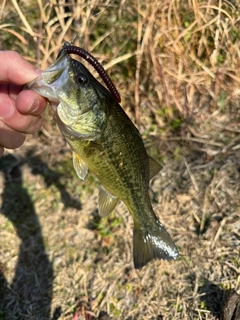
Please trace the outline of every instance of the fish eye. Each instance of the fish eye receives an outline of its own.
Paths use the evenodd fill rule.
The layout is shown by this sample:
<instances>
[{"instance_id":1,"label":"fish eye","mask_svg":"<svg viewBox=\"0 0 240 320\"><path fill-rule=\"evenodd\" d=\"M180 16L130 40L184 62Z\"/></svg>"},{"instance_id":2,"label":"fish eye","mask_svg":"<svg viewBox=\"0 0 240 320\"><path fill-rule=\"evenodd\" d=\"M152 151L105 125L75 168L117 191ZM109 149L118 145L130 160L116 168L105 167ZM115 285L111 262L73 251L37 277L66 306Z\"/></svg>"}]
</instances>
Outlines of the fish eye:
<instances>
[{"instance_id":1,"label":"fish eye","mask_svg":"<svg viewBox=\"0 0 240 320\"><path fill-rule=\"evenodd\" d=\"M76 78L77 82L81 85L84 85L88 83L88 79L84 74L80 73L76 76Z\"/></svg>"}]
</instances>

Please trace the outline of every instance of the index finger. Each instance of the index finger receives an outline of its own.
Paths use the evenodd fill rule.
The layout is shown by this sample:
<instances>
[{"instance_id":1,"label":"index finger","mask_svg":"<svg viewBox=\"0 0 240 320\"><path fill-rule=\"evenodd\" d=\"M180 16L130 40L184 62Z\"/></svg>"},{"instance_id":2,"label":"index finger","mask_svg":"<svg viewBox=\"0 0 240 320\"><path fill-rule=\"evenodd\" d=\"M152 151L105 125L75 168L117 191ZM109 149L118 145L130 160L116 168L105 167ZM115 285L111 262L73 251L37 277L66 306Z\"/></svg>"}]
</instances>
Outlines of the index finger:
<instances>
[{"instance_id":1,"label":"index finger","mask_svg":"<svg viewBox=\"0 0 240 320\"><path fill-rule=\"evenodd\" d=\"M0 71L1 69L0 78L0 83L13 83L19 85L23 85L29 82L35 78L40 74L40 70L37 69L21 56L21 55L14 51L0 51Z\"/></svg>"}]
</instances>

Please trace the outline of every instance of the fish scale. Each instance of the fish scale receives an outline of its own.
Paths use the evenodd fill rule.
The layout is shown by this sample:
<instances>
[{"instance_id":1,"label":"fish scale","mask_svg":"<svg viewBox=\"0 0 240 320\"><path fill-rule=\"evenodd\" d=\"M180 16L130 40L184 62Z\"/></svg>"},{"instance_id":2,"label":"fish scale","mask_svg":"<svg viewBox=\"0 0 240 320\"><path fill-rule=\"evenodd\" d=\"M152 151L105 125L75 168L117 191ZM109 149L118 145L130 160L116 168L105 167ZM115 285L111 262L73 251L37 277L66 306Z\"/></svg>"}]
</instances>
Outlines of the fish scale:
<instances>
[{"instance_id":1,"label":"fish scale","mask_svg":"<svg viewBox=\"0 0 240 320\"><path fill-rule=\"evenodd\" d=\"M36 79L30 83L29 87L48 99L54 110L55 118L60 130L73 151L73 162L75 170L81 179L85 179L88 169L95 175L102 185L99 195L99 212L103 215L109 214L120 200L124 202L134 220L133 241L134 268L141 268L153 259L159 259L172 260L177 258L178 250L167 231L153 211L149 196L149 181L160 169L160 165L148 156L139 132L125 112L105 87L103 87L81 63L71 58L63 49L56 61Z\"/></svg>"}]
</instances>

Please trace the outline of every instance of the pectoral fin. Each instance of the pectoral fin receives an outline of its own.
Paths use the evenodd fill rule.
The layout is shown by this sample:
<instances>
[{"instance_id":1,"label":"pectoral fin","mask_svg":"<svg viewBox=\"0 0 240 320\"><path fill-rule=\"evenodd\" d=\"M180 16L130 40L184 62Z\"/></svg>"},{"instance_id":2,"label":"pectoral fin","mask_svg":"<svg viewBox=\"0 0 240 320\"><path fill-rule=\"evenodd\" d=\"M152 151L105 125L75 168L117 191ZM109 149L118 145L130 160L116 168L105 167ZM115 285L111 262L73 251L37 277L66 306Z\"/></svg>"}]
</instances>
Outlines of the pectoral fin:
<instances>
[{"instance_id":1,"label":"pectoral fin","mask_svg":"<svg viewBox=\"0 0 240 320\"><path fill-rule=\"evenodd\" d=\"M84 161L74 152L73 153L73 166L77 174L80 179L84 180L88 172L88 168Z\"/></svg>"},{"instance_id":2,"label":"pectoral fin","mask_svg":"<svg viewBox=\"0 0 240 320\"><path fill-rule=\"evenodd\" d=\"M154 160L154 159L149 156L149 165L150 175L150 179L148 180L151 180L161 169L161 165Z\"/></svg>"},{"instance_id":3,"label":"pectoral fin","mask_svg":"<svg viewBox=\"0 0 240 320\"><path fill-rule=\"evenodd\" d=\"M119 200L119 199L114 196L104 189L102 187L99 192L98 205L99 203L99 214L102 216L106 216L111 213L117 204Z\"/></svg>"}]
</instances>

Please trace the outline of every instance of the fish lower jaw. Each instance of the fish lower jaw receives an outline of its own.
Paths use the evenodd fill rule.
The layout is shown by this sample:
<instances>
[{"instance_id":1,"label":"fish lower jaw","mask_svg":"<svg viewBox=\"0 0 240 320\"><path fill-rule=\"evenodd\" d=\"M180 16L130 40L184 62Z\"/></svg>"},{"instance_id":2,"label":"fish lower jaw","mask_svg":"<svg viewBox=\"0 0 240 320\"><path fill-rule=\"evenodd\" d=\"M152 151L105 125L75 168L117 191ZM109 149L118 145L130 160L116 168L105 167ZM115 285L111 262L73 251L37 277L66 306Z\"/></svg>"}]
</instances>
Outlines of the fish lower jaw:
<instances>
[{"instance_id":1,"label":"fish lower jaw","mask_svg":"<svg viewBox=\"0 0 240 320\"><path fill-rule=\"evenodd\" d=\"M30 89L34 91L40 95L48 99L51 105L54 104L56 107L59 103L59 98L55 95L53 90L51 89L53 88L43 87L32 86Z\"/></svg>"}]
</instances>

